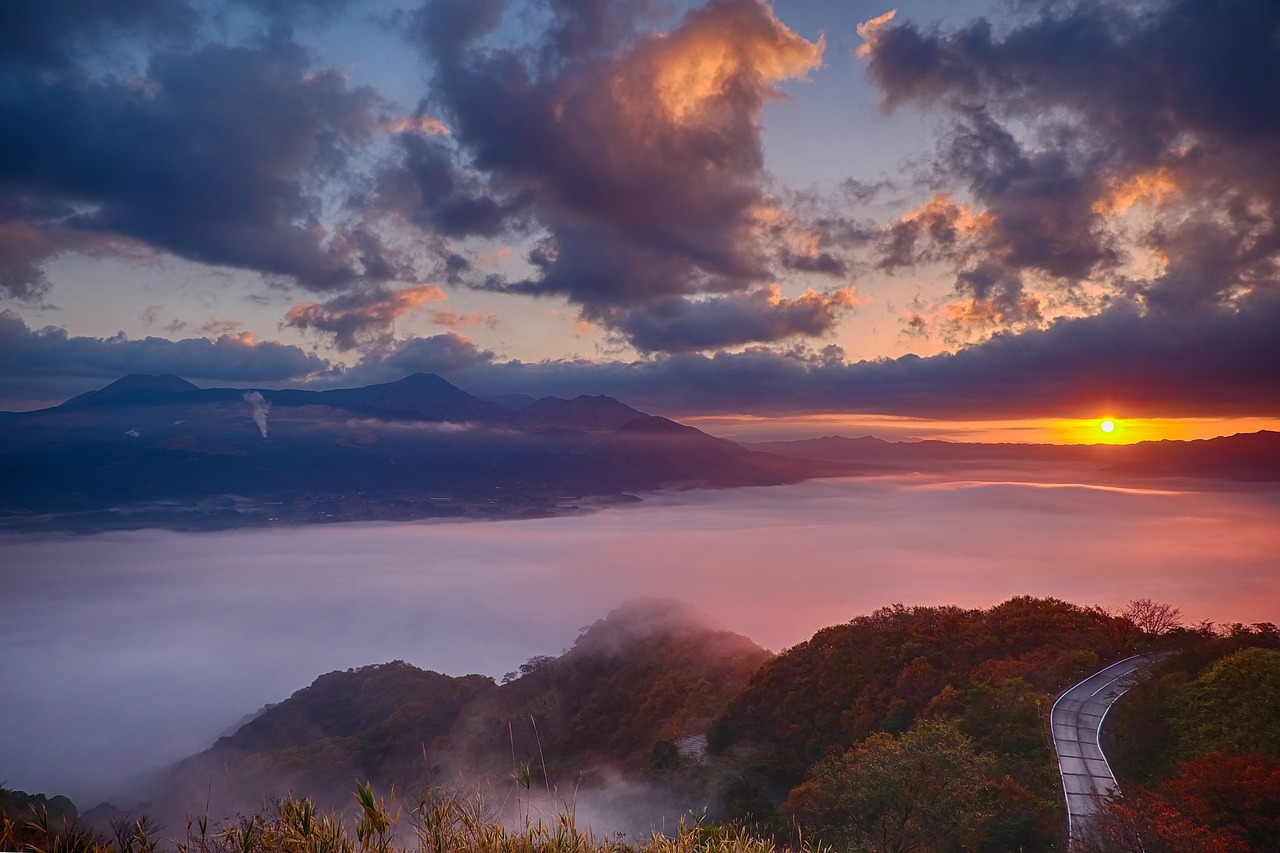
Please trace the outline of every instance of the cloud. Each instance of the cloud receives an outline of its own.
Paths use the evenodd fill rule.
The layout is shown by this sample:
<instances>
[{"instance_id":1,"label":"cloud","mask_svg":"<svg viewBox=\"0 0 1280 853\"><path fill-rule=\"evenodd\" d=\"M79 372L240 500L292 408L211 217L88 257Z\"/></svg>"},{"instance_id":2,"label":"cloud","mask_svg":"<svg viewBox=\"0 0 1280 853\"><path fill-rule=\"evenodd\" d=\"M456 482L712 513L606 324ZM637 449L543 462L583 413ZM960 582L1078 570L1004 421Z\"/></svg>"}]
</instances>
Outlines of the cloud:
<instances>
[{"instance_id":1,"label":"cloud","mask_svg":"<svg viewBox=\"0 0 1280 853\"><path fill-rule=\"evenodd\" d=\"M951 116L953 126L940 143L936 180L961 184L981 208L986 225L973 241L934 241L934 257L958 249L950 258L962 272L978 249L987 264L1004 267L990 278L1006 281L1031 277L1070 300L1084 281L1156 310L1216 310L1224 306L1249 307L1247 296L1277 290L1280 250L1280 119L1272 107L1280 81L1280 7L1266 0L1237 3L1228 9L1188 0L1122 5L1088 1L1068 4L1024 4L1024 15L999 28L982 18L950 31L924 31L914 23L882 16L860 28L867 40L860 52L888 110L910 104ZM1157 271L1134 274L1131 259L1146 251L1157 257ZM911 244L902 226L891 230L898 248Z\"/></svg>"},{"instance_id":2,"label":"cloud","mask_svg":"<svg viewBox=\"0 0 1280 853\"><path fill-rule=\"evenodd\" d=\"M426 337L414 337L394 342L385 348L365 353L357 364L341 376L323 380L323 384L358 385L394 381L414 373L433 373L447 378L471 375L468 371L496 364L496 356L492 351L480 348L469 338L454 332ZM476 393L484 393L483 389L474 389Z\"/></svg>"},{"instance_id":3,"label":"cloud","mask_svg":"<svg viewBox=\"0 0 1280 853\"><path fill-rule=\"evenodd\" d=\"M438 286L428 284L397 289L380 286L335 297L324 303L304 302L293 306L286 314L284 324L295 328L315 331L331 336L339 348L346 350L374 346L387 346L392 340L395 321L403 315L429 302L446 300L447 296Z\"/></svg>"},{"instance_id":4,"label":"cloud","mask_svg":"<svg viewBox=\"0 0 1280 853\"><path fill-rule=\"evenodd\" d=\"M232 383L296 383L334 372L332 363L295 346L269 341L258 342L251 333L223 334L216 338L190 338L175 341L154 337L133 340L121 334L108 338L73 336L57 326L32 330L17 312L0 310L0 397L3 407L52 405L130 373L175 374L191 380Z\"/></svg>"},{"instance_id":5,"label":"cloud","mask_svg":"<svg viewBox=\"0 0 1280 853\"><path fill-rule=\"evenodd\" d=\"M338 366L294 346L256 341L251 333L182 340L70 337L61 328L29 329L17 313L0 312L0 399L4 408L53 404L129 372L170 373L205 381L322 387L349 387L396 380L415 372L438 373L471 393L549 395L609 394L647 411L677 416L720 413L771 415L806 413L874 413L943 419L1065 417L1093 417L1103 410L1132 417L1280 416L1280 337L1280 297L1253 297L1247 305L1221 307L1193 314L1145 311L1134 301L1120 301L1095 316L1059 319L1021 333L1003 333L948 354L849 363L841 347L779 349L755 346L736 353L674 352L632 361L595 361L581 358L527 362L503 359L457 332L395 341L365 352L353 367ZM831 296L813 295L815 307Z\"/></svg>"},{"instance_id":6,"label":"cloud","mask_svg":"<svg viewBox=\"0 0 1280 853\"><path fill-rule=\"evenodd\" d=\"M774 247L758 212L769 208L758 119L765 102L778 97L780 82L803 77L820 64L824 43L808 41L787 29L761 0L715 0L688 13L672 31L660 36L642 26L654 17L647 5L590 0L550 3L550 23L528 50L504 50L475 44L502 21L501 4L426 3L416 18L421 46L435 64L434 107L452 129L452 142L474 167L468 175L452 166L455 154L440 138L402 137L401 168L382 184L383 204L449 233L495 234L525 215L546 233L528 258L536 274L515 282L491 277L475 285L530 295L559 295L582 307L583 316L649 346L686 350L714 340L772 340L795 333L796 323L778 323L778 308L748 295L773 278L773 267L832 275L843 274L845 265L830 251L796 251L793 240ZM710 334L695 323L655 326L659 315L699 316L714 312L717 325L740 319L738 330ZM759 307L765 316L750 316L750 307Z\"/></svg>"},{"instance_id":7,"label":"cloud","mask_svg":"<svg viewBox=\"0 0 1280 853\"><path fill-rule=\"evenodd\" d=\"M121 2L85 4L71 0L47 0L40 3L7 3L0 6L0 55L10 62L57 66L68 64L75 54L125 36L131 36L166 41L192 37L198 22L198 14L183 0L125 0Z\"/></svg>"},{"instance_id":8,"label":"cloud","mask_svg":"<svg viewBox=\"0 0 1280 853\"><path fill-rule=\"evenodd\" d=\"M42 306L51 287L41 267L45 261L65 252L77 252L99 256L107 255L136 256L135 247L112 236L85 232L63 226L56 220L42 220L27 199L10 199L8 204L0 197L0 294L22 304ZM54 216L69 216L69 209L64 209Z\"/></svg>"},{"instance_id":9,"label":"cloud","mask_svg":"<svg viewBox=\"0 0 1280 853\"><path fill-rule=\"evenodd\" d=\"M673 415L747 413L767 416L794 413L874 413L944 419L988 419L1095 416L1105 410L1135 417L1280 416L1280 378L1273 366L1280 362L1280 299L1273 298L1242 308L1221 308L1198 315L1146 314L1133 302L1118 302L1096 316L1059 319L1021 333L1000 333L986 341L932 357L909 356L849 363L841 347L778 349L754 346L737 353L669 353L629 362L568 359L537 362L503 361L458 334L402 341L389 353L369 353L338 380L343 384L387 381L417 370L437 372L472 393L550 395L609 394L647 411Z\"/></svg>"},{"instance_id":10,"label":"cloud","mask_svg":"<svg viewBox=\"0 0 1280 853\"><path fill-rule=\"evenodd\" d=\"M779 285L773 284L747 292L695 300L675 297L649 301L636 308L625 310L616 319L605 312L602 318L608 325L620 329L639 350L651 352L713 349L758 341L771 341L796 336L820 336L831 329L842 314L853 310L856 299L854 288L836 289L821 294L810 289L795 299L783 298Z\"/></svg>"},{"instance_id":11,"label":"cloud","mask_svg":"<svg viewBox=\"0 0 1280 853\"><path fill-rule=\"evenodd\" d=\"M499 323L499 319L496 315L468 313L460 314L450 310L436 310L431 312L431 321L436 325L454 329L466 328L471 326L484 325L494 329Z\"/></svg>"},{"instance_id":12,"label":"cloud","mask_svg":"<svg viewBox=\"0 0 1280 853\"><path fill-rule=\"evenodd\" d=\"M333 222L323 215L322 185L343 181L352 153L375 136L383 104L371 88L351 87L339 70L312 68L308 51L279 33L250 48L209 43L188 52L157 50L140 76L103 76L77 64L51 70L35 62L10 62L5 66L6 84L0 94L0 185L0 230L7 244L0 286L13 297L37 300L47 287L39 266L61 251L110 251L113 246L135 244L207 264L230 266L288 278L316 291L335 290L370 277L383 277L396 267L377 238L354 218ZM139 2L111 7L140 10L147 4ZM40 26L54 27L56 16L45 16Z\"/></svg>"}]
</instances>

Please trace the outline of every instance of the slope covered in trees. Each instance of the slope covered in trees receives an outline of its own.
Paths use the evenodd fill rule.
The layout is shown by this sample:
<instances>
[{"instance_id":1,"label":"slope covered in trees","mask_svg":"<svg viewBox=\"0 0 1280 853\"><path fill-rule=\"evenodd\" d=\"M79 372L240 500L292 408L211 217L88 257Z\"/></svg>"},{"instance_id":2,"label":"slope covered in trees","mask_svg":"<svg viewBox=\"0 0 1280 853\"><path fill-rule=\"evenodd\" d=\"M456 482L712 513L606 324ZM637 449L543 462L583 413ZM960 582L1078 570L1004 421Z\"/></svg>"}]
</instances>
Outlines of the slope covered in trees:
<instances>
[{"instance_id":1,"label":"slope covered in trees","mask_svg":"<svg viewBox=\"0 0 1280 853\"><path fill-rule=\"evenodd\" d=\"M1129 620L1055 600L1021 597L983 611L951 607L889 607L821 632L765 665L712 728L711 749L742 768L735 809L771 819L771 806L791 793L783 812L820 833L851 826L851 809L872 821L859 841L876 849L895 849L885 840L878 847L872 825L898 807L919 813L926 802L848 803L840 795L874 777L892 802L896 791L915 789L885 767L943 754L971 755L972 797L952 802L952 841L982 838L981 850L1047 849L1059 832L1061 790L1043 721L1054 693L1118 654L1137 632ZM977 826L963 823L958 815L983 815ZM903 824L904 833L929 832ZM853 843L842 829L834 837Z\"/></svg>"},{"instance_id":2,"label":"slope covered in trees","mask_svg":"<svg viewBox=\"0 0 1280 853\"><path fill-rule=\"evenodd\" d=\"M1109 660L1160 644L1173 653L1118 706L1112 745L1125 795L1099 825L1096 851L1130 850L1137 836L1148 851L1276 850L1280 801L1280 748L1275 708L1280 707L1280 633L1270 624L1219 632L1177 628L1177 611L1149 601L1136 601L1122 614L1023 596L985 610L894 605L823 631L776 657L676 601L630 602L585 629L564 655L534 657L500 684L485 676L449 677L399 662L328 674L169 772L150 809L169 825L207 809L216 818L288 794L313 797L321 808L349 805L356 780L399 792L404 803L443 785L484 788L502 804L552 809L594 791L621 791L627 805L655 822L633 822L634 832L704 807L709 821L741 821L775 845L822 841L850 851L1065 850L1065 827L1056 765L1046 727L1049 707L1058 691ZM709 733L711 753L699 754L700 734ZM689 839L721 838L719 829Z\"/></svg>"},{"instance_id":3,"label":"slope covered in trees","mask_svg":"<svg viewBox=\"0 0 1280 853\"><path fill-rule=\"evenodd\" d=\"M749 640L711 623L704 615L676 601L649 599L630 602L585 629L565 655L535 657L500 684L485 676L450 677L398 662L326 674L287 700L268 709L205 752L178 764L168 775L157 798L172 814L200 806L213 793L220 804L307 791L325 806L347 800L355 779L417 791L439 780L509 781L513 773L525 781L568 789L594 783L598 767L642 777L670 766L678 740L702 733L770 654Z\"/></svg>"},{"instance_id":4,"label":"slope covered in trees","mask_svg":"<svg viewBox=\"0 0 1280 853\"><path fill-rule=\"evenodd\" d=\"M1177 850L1192 853L1234 853L1238 851L1280 851L1280 630L1271 623L1250 626L1234 625L1219 633L1206 628L1176 631L1168 638L1179 652L1161 659L1149 677L1132 688L1117 704L1109 718L1107 749L1122 789L1084 849L1101 853L1125 850L1138 837L1147 851Z\"/></svg>"}]
</instances>

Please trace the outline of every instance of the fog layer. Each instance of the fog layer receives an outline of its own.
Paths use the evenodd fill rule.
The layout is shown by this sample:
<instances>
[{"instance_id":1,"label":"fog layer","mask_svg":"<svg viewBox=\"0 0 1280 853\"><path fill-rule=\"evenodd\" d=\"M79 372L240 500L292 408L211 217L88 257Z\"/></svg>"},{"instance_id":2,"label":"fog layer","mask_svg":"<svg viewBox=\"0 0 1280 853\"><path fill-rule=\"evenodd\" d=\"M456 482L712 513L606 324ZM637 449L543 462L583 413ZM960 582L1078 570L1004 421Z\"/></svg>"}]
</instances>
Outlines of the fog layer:
<instances>
[{"instance_id":1,"label":"fog layer","mask_svg":"<svg viewBox=\"0 0 1280 853\"><path fill-rule=\"evenodd\" d=\"M648 497L644 505L579 517L512 522L341 525L205 534L150 531L71 538L9 537L0 540L0 683L5 686L4 722L0 729L0 782L25 790L67 793L84 808L120 790L131 775L197 751L264 704L282 700L323 672L397 659L449 674L484 673L500 677L534 654L558 654L587 625L629 597L672 596L692 602L729 628L777 651L808 638L814 631L890 603L987 606L1021 593L1111 607L1145 596L1180 606L1189 621L1280 621L1279 496L1275 491L1202 492L1172 488L1124 489L986 481L942 482L921 478L879 478Z\"/></svg>"}]
</instances>

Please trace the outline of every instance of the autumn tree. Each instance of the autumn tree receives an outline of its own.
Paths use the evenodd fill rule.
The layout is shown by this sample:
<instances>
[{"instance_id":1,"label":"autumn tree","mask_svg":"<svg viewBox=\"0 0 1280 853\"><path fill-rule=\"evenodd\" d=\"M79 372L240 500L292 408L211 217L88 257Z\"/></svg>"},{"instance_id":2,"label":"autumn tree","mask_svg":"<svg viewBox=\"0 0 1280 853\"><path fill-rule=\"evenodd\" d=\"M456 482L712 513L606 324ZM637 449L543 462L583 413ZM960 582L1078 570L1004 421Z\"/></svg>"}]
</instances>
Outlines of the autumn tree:
<instances>
[{"instance_id":1,"label":"autumn tree","mask_svg":"<svg viewBox=\"0 0 1280 853\"><path fill-rule=\"evenodd\" d=\"M1104 810L1094 815L1070 846L1071 853L1185 853L1248 853L1250 848L1238 841L1199 824L1182 813L1166 798L1147 792L1137 792L1107 803Z\"/></svg>"},{"instance_id":2,"label":"autumn tree","mask_svg":"<svg viewBox=\"0 0 1280 853\"><path fill-rule=\"evenodd\" d=\"M1280 759L1254 753L1235 753L1219 751L1202 755L1183 765L1177 775L1162 785L1161 791L1180 811L1196 822L1245 844L1251 850L1280 853Z\"/></svg>"}]
</instances>

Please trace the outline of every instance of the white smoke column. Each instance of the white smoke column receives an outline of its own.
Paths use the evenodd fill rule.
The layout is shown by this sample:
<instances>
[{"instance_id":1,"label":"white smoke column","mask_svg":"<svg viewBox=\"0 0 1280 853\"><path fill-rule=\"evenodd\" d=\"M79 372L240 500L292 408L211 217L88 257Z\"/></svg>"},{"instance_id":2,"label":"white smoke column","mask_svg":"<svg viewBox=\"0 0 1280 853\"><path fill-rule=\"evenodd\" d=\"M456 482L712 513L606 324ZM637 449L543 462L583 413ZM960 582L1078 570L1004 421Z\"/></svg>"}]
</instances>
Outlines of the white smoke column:
<instances>
[{"instance_id":1,"label":"white smoke column","mask_svg":"<svg viewBox=\"0 0 1280 853\"><path fill-rule=\"evenodd\" d=\"M242 398L253 406L252 417L264 439L268 438L268 413L270 409L270 404L259 391L254 390L245 393Z\"/></svg>"}]
</instances>

